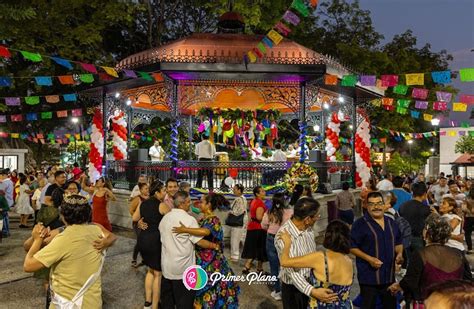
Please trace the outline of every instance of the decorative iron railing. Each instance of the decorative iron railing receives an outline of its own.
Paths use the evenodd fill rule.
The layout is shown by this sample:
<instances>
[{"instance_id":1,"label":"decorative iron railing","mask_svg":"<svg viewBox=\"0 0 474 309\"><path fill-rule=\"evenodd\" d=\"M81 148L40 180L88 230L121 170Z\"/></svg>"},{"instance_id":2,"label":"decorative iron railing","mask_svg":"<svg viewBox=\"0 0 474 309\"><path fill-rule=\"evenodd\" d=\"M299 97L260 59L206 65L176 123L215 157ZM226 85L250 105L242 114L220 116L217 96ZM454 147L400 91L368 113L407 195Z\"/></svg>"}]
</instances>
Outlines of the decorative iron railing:
<instances>
[{"instance_id":1,"label":"decorative iron railing","mask_svg":"<svg viewBox=\"0 0 474 309\"><path fill-rule=\"evenodd\" d=\"M162 181L174 176L180 181L186 181L190 183L193 188L212 189L217 192L230 192L232 188L226 185L225 179L230 176L233 178L235 183L242 184L247 191L251 191L256 185L274 185L281 182L288 168L291 166L292 162L254 161L232 161L228 162L208 161L179 161L174 169L172 166L172 161L166 161L161 162L143 161L133 162L124 160L125 161L107 161L107 175L112 181L115 188L131 189L136 183L140 175L151 176Z\"/></svg>"}]
</instances>

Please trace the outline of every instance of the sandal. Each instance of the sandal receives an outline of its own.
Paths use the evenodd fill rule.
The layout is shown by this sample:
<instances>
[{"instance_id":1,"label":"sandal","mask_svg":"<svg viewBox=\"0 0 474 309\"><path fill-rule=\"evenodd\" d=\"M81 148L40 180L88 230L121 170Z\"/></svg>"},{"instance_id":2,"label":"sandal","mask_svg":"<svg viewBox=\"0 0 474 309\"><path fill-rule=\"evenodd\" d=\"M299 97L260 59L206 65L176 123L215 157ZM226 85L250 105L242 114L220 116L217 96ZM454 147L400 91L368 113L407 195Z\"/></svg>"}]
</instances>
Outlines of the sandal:
<instances>
[{"instance_id":1,"label":"sandal","mask_svg":"<svg viewBox=\"0 0 474 309\"><path fill-rule=\"evenodd\" d=\"M131 265L133 268L137 268L138 267L137 262L136 260L132 260Z\"/></svg>"},{"instance_id":2,"label":"sandal","mask_svg":"<svg viewBox=\"0 0 474 309\"><path fill-rule=\"evenodd\" d=\"M251 269L251 267L249 268L246 266L245 265L243 271L242 269L242 274L245 275L249 274L249 273Z\"/></svg>"}]
</instances>

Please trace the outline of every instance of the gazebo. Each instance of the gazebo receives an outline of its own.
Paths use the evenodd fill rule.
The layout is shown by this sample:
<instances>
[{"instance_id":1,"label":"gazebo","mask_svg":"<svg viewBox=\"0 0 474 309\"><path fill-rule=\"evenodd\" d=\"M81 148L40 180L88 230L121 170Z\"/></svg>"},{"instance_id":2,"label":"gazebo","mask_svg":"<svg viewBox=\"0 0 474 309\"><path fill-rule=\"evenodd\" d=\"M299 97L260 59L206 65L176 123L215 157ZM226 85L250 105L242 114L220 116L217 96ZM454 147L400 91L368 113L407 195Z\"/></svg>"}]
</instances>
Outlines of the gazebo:
<instances>
[{"instance_id":1,"label":"gazebo","mask_svg":"<svg viewBox=\"0 0 474 309\"><path fill-rule=\"evenodd\" d=\"M274 109L281 112L281 119L298 119L300 129L304 130L309 125L318 125L324 135L325 121L331 115L323 106L343 112L351 121L355 132L358 123L357 108L370 100L383 94L380 88L363 86L347 87L325 85L323 81L325 74L337 75L340 80L344 74L351 74L350 70L332 59L287 39L272 48L255 63L246 63L243 56L261 41L262 36L243 34L244 25L240 15L231 11L220 18L217 33L196 33L153 49L146 50L130 56L119 62L116 69L120 70L129 69L146 72L156 72L162 75L162 81L149 82L142 79L128 79L106 86L102 91L102 104L105 122L116 109L126 111L129 119L129 135L138 125L149 124L156 117L171 119L172 131L180 126L188 130L189 142L193 142L193 124L197 120L196 113L201 108L238 108L246 110L259 109ZM229 162L201 162L178 158L170 161L153 162L142 159L138 162L124 161L107 161L107 172L116 183L134 181L139 173L155 173L161 180L178 173L186 175L183 179L192 180L194 171L201 169L236 169L241 171L238 181L249 188L258 184L272 185L279 179L272 179L266 183L262 176L270 171L287 170L290 163L278 162L233 161ZM326 169L333 165L345 165L355 174L354 155L352 150L352 160L348 162L309 162L319 168ZM114 95L118 91L123 99L117 99ZM130 99L128 106L123 98ZM319 175L324 181L326 175Z\"/></svg>"}]
</instances>

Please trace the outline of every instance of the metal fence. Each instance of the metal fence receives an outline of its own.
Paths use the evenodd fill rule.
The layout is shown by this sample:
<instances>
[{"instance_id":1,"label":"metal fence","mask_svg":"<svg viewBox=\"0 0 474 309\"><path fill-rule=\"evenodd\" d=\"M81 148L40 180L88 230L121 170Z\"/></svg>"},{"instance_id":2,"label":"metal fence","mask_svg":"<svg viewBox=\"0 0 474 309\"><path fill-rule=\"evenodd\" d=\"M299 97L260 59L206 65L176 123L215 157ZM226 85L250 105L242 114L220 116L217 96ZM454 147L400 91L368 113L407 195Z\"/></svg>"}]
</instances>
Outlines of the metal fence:
<instances>
[{"instance_id":1,"label":"metal fence","mask_svg":"<svg viewBox=\"0 0 474 309\"><path fill-rule=\"evenodd\" d=\"M212 189L217 192L230 192L232 188L226 185L225 180L228 177L232 177L235 183L242 184L246 191L251 191L256 185L274 185L281 181L292 162L240 161L221 162L215 161L179 161L176 168L172 168L172 161L157 162L147 161L140 161L136 162L123 160L125 161L107 161L107 175L112 181L115 188L130 189L135 185L140 175L152 176L156 179L164 181L172 176L181 181L189 182L193 188Z\"/></svg>"}]
</instances>

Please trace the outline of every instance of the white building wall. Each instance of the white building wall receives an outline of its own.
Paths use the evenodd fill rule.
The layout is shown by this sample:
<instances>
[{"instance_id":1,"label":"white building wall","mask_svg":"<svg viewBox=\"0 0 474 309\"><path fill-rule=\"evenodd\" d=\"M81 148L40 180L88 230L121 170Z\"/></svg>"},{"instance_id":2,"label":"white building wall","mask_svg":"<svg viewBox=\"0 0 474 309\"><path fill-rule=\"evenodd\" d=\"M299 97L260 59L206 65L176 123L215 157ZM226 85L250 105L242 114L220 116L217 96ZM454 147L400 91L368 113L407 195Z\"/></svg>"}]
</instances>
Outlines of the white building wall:
<instances>
[{"instance_id":1,"label":"white building wall","mask_svg":"<svg viewBox=\"0 0 474 309\"><path fill-rule=\"evenodd\" d=\"M450 163L455 161L459 157L462 155L454 152L456 142L462 137L459 135L459 131L465 131L467 136L468 131L474 131L474 127L467 128L455 127L450 127L448 128L440 128L440 131L447 131L446 135L439 137L440 165L440 172L443 172L447 175L452 174L451 164ZM468 177L474 177L474 171L471 167L468 170ZM464 177L464 168L459 168L460 175ZM451 131L456 131L456 136L450 136L449 133Z\"/></svg>"}]
</instances>

